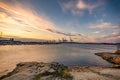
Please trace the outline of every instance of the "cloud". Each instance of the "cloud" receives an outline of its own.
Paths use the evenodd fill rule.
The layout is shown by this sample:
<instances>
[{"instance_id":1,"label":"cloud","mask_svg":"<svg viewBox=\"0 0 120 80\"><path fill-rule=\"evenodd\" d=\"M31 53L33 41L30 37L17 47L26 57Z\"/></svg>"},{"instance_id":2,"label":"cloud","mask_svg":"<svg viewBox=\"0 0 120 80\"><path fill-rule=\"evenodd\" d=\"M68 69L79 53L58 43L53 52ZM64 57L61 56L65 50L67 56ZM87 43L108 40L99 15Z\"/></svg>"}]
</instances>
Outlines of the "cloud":
<instances>
[{"instance_id":1,"label":"cloud","mask_svg":"<svg viewBox=\"0 0 120 80\"><path fill-rule=\"evenodd\" d=\"M47 30L53 33L54 33L66 36L76 36L76 34L68 33L63 32L58 30L49 29L45 29Z\"/></svg>"},{"instance_id":2,"label":"cloud","mask_svg":"<svg viewBox=\"0 0 120 80\"><path fill-rule=\"evenodd\" d=\"M90 36L82 34L83 33L75 33L67 32L69 33L59 30L56 25L44 15L43 14L39 14L35 11L34 6L33 8L30 4L22 3L18 2L22 0L0 0L0 31L2 31L4 33L13 34L11 35L19 37L32 38L36 39L40 38L45 39L46 35L48 40L49 39L57 38L56 34L59 34L58 38L59 37L63 37L63 36L67 37L70 36L80 42L93 42L100 41L105 40L103 41L112 40L118 40L120 37L120 33L114 32L109 35L107 35L103 37L95 39L95 38L90 35ZM74 14L81 14L83 15L85 10L89 11L89 13L93 11L93 9L95 9L100 6L96 6L97 3L95 4L86 3L84 0L76 0L74 1L72 0L66 3L62 3L61 6L66 10L64 11L69 10ZM99 23L91 24L90 27L91 28L97 29L110 28L120 29L120 26L118 25L114 25L110 23L106 22L101 22ZM99 31L97 31L93 33L99 33ZM13 1L10 3L8 2ZM52 38L49 37L52 36ZM50 32L52 33L49 33Z\"/></svg>"},{"instance_id":3,"label":"cloud","mask_svg":"<svg viewBox=\"0 0 120 80\"><path fill-rule=\"evenodd\" d=\"M109 35L107 35L102 38L105 38L116 37L120 36L120 32L113 32Z\"/></svg>"},{"instance_id":4,"label":"cloud","mask_svg":"<svg viewBox=\"0 0 120 80\"><path fill-rule=\"evenodd\" d=\"M66 11L70 11L72 14L77 15L83 15L85 11L88 11L90 15L91 13L92 15L93 10L103 5L104 4L103 0L101 1L102 0L97 0L95 1L91 0L87 2L84 0L70 0L69 2L65 3L60 3L60 7L61 6L63 11L65 12Z\"/></svg>"},{"instance_id":5,"label":"cloud","mask_svg":"<svg viewBox=\"0 0 120 80\"><path fill-rule=\"evenodd\" d=\"M114 25L110 23L106 22L99 22L101 23L96 23L90 24L89 28L96 29L109 29L110 28L115 29L120 27L120 25Z\"/></svg>"},{"instance_id":6,"label":"cloud","mask_svg":"<svg viewBox=\"0 0 120 80\"><path fill-rule=\"evenodd\" d=\"M120 31L116 32L113 32L110 34L104 36L96 39L98 42L120 42Z\"/></svg>"},{"instance_id":7,"label":"cloud","mask_svg":"<svg viewBox=\"0 0 120 80\"><path fill-rule=\"evenodd\" d=\"M102 33L100 37L96 38L96 41L99 42L118 42L120 40L119 35L120 37L120 25L114 24L112 24L108 22L102 21L104 20L100 20L95 23L90 24L89 27L91 29L95 29L96 30L97 29L99 31L92 32L96 34L100 33L102 31L104 33L106 34L103 36L102 37ZM107 34L107 32L108 32L108 33ZM99 35L100 35L101 34L99 34Z\"/></svg>"},{"instance_id":8,"label":"cloud","mask_svg":"<svg viewBox=\"0 0 120 80\"><path fill-rule=\"evenodd\" d=\"M1 22L11 23L11 22L15 24L24 24L22 25L27 24L28 24L28 25L33 27L34 29L36 26L37 30L38 28L42 29L50 27L53 28L55 25L50 21L43 18L43 16L39 15L40 16L36 15L38 13L33 13L35 12L31 10L33 9L29 10L21 8L21 6L18 6L14 8L14 7L8 5L10 4L7 4L0 2L0 7L2 15L1 13L0 17L1 16L0 18L3 20Z\"/></svg>"},{"instance_id":9,"label":"cloud","mask_svg":"<svg viewBox=\"0 0 120 80\"><path fill-rule=\"evenodd\" d=\"M85 34L77 33L67 33L62 31L50 29L45 29L53 33L62 35L67 36L71 36L71 37L79 42L96 42L96 41L93 37L84 35Z\"/></svg>"},{"instance_id":10,"label":"cloud","mask_svg":"<svg viewBox=\"0 0 120 80\"><path fill-rule=\"evenodd\" d=\"M36 11L33 10L35 10L34 7L33 8L30 4L26 3L28 4L25 3L21 4L23 3L18 1L20 0L1 0L0 3L0 29L1 29L0 32L2 29L2 32L8 34L8 36L10 32L11 34L9 35L22 36L23 36L23 34L27 36L27 34L29 37L33 37L33 34L37 35L36 36L37 39L39 37L37 36L44 33L41 32L47 32L47 30L45 29L49 28L53 29L57 28L54 23L50 21L47 17L41 14L38 15ZM30 34L28 35L28 31L30 33L32 34ZM36 31L40 31L39 32L35 32ZM34 32L36 33L31 33ZM24 5L24 9L23 7Z\"/></svg>"},{"instance_id":11,"label":"cloud","mask_svg":"<svg viewBox=\"0 0 120 80\"><path fill-rule=\"evenodd\" d=\"M64 32L58 29L57 30L57 26L43 15L38 15L34 10L34 8L31 8L31 7L30 4L26 5L26 7L24 8L22 8L23 5L19 2L17 0L10 0L14 2L13 4L12 6L10 2L9 4L9 0L8 0L3 1L5 0L1 1L0 2L0 29L4 32L2 33L6 33L10 34L9 33L13 36L29 38L32 38L37 39L42 36L43 40L46 36L50 39L49 37L52 36L54 37L57 34L59 34L59 37L66 36L64 37L70 36L75 38L75 37L77 38L78 36L80 42L81 41L86 42L88 41L89 42L94 40L91 40L91 38L87 36L80 33L78 33ZM50 32L52 33L47 33ZM6 2L4 1L8 1ZM13 1L17 1L15 2ZM29 5L30 7L28 7Z\"/></svg>"},{"instance_id":12,"label":"cloud","mask_svg":"<svg viewBox=\"0 0 120 80\"><path fill-rule=\"evenodd\" d=\"M101 32L99 31L96 31L94 32L93 33L97 34Z\"/></svg>"},{"instance_id":13,"label":"cloud","mask_svg":"<svg viewBox=\"0 0 120 80\"><path fill-rule=\"evenodd\" d=\"M85 0L78 0L77 7L78 9L83 10L88 10L90 14L91 12L92 14L92 10L102 5L100 2L98 2L94 4L91 4L87 3L89 4L85 3Z\"/></svg>"}]
</instances>

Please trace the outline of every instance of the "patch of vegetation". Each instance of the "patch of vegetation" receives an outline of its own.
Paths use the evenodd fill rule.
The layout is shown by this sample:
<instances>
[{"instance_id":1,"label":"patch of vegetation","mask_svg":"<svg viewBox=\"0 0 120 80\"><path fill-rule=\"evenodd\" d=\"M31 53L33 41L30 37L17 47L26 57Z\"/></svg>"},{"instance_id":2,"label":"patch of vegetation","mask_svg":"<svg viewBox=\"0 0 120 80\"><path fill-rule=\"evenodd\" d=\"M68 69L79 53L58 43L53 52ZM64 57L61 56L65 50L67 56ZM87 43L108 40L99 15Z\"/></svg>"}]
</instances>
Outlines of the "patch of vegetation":
<instances>
[{"instance_id":1,"label":"patch of vegetation","mask_svg":"<svg viewBox=\"0 0 120 80\"><path fill-rule=\"evenodd\" d=\"M41 77L48 76L58 77L62 79L63 78L67 80L72 80L73 78L73 76L66 70L60 70L62 71L57 72L59 71L53 72L45 72L41 74L35 76L33 80L40 80Z\"/></svg>"},{"instance_id":2,"label":"patch of vegetation","mask_svg":"<svg viewBox=\"0 0 120 80\"><path fill-rule=\"evenodd\" d=\"M47 72L47 71L43 73L40 75L43 76L55 75L55 72Z\"/></svg>"},{"instance_id":3,"label":"patch of vegetation","mask_svg":"<svg viewBox=\"0 0 120 80\"><path fill-rule=\"evenodd\" d=\"M72 80L73 77L67 70L63 70L59 72L58 71L57 76L59 76L66 79L71 79Z\"/></svg>"},{"instance_id":4,"label":"patch of vegetation","mask_svg":"<svg viewBox=\"0 0 120 80\"><path fill-rule=\"evenodd\" d=\"M33 80L40 80L41 76L40 75L36 75Z\"/></svg>"}]
</instances>

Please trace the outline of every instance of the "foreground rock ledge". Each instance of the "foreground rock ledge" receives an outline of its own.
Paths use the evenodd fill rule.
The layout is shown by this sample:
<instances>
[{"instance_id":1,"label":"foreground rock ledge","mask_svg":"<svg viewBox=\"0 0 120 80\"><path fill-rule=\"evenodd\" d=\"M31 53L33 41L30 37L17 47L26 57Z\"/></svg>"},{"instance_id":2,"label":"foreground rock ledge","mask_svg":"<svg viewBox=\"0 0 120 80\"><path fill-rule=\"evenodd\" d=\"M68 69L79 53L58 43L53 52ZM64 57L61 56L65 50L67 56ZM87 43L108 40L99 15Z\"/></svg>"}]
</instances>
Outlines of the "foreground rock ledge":
<instances>
[{"instance_id":1,"label":"foreground rock ledge","mask_svg":"<svg viewBox=\"0 0 120 80\"><path fill-rule=\"evenodd\" d=\"M31 62L25 62L17 64L17 67L11 72L6 75L1 77L0 80L120 80L120 69L116 68L112 68L98 67L69 67L65 66L62 64L57 63L55 62L51 63L47 63Z\"/></svg>"}]
</instances>

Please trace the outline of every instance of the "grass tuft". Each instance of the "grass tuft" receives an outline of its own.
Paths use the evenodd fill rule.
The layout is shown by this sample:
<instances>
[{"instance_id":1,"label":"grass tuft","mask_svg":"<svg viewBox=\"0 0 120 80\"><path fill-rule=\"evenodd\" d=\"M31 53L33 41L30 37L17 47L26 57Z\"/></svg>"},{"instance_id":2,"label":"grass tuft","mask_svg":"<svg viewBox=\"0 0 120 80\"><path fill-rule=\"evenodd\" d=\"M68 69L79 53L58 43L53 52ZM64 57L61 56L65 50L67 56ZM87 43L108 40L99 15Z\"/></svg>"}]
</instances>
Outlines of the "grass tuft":
<instances>
[{"instance_id":1,"label":"grass tuft","mask_svg":"<svg viewBox=\"0 0 120 80\"><path fill-rule=\"evenodd\" d=\"M40 75L36 75L33 80L40 80L41 78L41 76Z\"/></svg>"}]
</instances>

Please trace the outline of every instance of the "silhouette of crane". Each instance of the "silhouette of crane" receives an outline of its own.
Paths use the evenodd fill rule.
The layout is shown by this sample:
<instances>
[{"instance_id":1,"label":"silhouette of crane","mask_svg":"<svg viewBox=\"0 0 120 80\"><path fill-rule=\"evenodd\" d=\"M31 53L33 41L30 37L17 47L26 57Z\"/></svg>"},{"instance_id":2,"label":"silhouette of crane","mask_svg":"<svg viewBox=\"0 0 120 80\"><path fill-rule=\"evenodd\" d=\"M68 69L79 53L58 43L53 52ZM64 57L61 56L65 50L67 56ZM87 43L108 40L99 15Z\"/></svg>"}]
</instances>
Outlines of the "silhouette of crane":
<instances>
[{"instance_id":1,"label":"silhouette of crane","mask_svg":"<svg viewBox=\"0 0 120 80\"><path fill-rule=\"evenodd\" d=\"M70 42L73 42L72 38L70 36L69 39L70 37Z\"/></svg>"}]
</instances>

